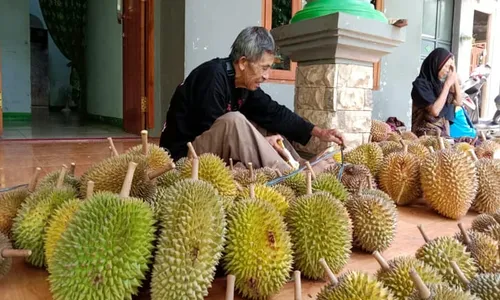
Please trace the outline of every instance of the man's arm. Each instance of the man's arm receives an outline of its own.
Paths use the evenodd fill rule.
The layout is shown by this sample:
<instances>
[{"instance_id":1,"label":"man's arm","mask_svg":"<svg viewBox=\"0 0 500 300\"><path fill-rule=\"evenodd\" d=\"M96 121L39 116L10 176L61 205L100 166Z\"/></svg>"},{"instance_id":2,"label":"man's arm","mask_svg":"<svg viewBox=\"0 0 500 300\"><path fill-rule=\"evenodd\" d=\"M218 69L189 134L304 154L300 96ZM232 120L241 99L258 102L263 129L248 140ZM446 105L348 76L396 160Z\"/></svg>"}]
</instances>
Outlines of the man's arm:
<instances>
[{"instance_id":1,"label":"man's arm","mask_svg":"<svg viewBox=\"0 0 500 300\"><path fill-rule=\"evenodd\" d=\"M241 108L241 112L250 120L269 131L281 134L288 139L299 143L303 145L307 144L311 137L315 126L311 123L305 120L284 106L279 104L260 89L249 93L249 97Z\"/></svg>"}]
</instances>

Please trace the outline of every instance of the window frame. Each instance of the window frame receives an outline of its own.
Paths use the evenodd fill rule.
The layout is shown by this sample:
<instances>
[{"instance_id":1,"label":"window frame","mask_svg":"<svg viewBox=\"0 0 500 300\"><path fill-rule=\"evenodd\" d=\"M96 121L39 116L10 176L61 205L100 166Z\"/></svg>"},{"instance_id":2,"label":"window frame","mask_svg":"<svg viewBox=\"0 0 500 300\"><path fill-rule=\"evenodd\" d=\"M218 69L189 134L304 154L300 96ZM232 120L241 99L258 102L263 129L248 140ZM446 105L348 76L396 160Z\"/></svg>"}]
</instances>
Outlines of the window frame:
<instances>
[{"instance_id":1,"label":"window frame","mask_svg":"<svg viewBox=\"0 0 500 300\"><path fill-rule=\"evenodd\" d=\"M286 84L294 84L295 82L297 63L291 60L290 61L290 70L280 70L272 69L270 72L270 76L267 82ZM273 0L262 0L262 24L266 29L271 30L272 28L272 4ZM291 0L292 4L292 18L295 14L295 13L302 9L302 0Z\"/></svg>"}]
</instances>

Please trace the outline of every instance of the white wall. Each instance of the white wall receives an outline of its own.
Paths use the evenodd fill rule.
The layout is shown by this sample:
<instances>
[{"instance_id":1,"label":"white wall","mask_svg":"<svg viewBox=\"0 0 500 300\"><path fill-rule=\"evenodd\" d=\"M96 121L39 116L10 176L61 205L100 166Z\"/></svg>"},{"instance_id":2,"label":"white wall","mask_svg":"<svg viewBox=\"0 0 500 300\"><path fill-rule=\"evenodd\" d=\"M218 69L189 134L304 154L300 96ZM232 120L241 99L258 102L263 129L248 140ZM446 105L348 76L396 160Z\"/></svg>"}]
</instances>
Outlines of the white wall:
<instances>
[{"instance_id":1,"label":"white wall","mask_svg":"<svg viewBox=\"0 0 500 300\"><path fill-rule=\"evenodd\" d=\"M1 70L2 74L3 108L3 112L12 112L31 113L31 83L30 76L31 72L30 57L30 39L29 16L29 0L0 0L0 52L2 64Z\"/></svg>"}]
</instances>

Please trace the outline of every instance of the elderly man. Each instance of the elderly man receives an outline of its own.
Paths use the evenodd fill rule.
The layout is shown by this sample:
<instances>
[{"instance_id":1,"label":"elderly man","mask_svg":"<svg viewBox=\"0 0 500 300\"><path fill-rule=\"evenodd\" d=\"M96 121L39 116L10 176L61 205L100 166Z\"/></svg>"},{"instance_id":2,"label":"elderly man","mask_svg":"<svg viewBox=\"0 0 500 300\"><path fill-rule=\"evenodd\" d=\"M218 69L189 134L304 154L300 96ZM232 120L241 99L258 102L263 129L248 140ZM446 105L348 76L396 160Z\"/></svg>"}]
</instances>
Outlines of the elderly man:
<instances>
[{"instance_id":1,"label":"elderly man","mask_svg":"<svg viewBox=\"0 0 500 300\"><path fill-rule=\"evenodd\" d=\"M283 171L290 169L290 165L283 158L284 153L278 140L282 140L287 149L297 161L301 159L286 140L294 141L304 145L314 136L325 142L334 142L340 145L344 143L342 134L335 129L321 128L305 120L284 106L279 104L261 89L260 85L267 80L274 60L275 44L271 35L264 27L248 27L241 31L232 45L230 56L226 58L216 58L202 64L192 71L182 84L177 87L173 95L160 141L160 146L168 150L175 161L187 155L187 143L191 141L198 154L211 153L218 155L227 163L231 157L235 163L240 162L245 164L250 162L257 168L273 165Z\"/></svg>"}]
</instances>

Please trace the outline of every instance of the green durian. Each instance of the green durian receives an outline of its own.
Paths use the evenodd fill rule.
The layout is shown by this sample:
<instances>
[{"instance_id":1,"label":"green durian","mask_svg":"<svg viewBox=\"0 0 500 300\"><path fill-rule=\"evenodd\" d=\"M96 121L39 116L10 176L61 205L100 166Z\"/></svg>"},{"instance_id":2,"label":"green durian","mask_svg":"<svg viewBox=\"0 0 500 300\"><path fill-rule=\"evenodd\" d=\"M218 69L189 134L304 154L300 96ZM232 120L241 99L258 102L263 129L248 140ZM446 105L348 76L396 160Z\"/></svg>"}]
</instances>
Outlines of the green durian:
<instances>
[{"instance_id":1,"label":"green durian","mask_svg":"<svg viewBox=\"0 0 500 300\"><path fill-rule=\"evenodd\" d=\"M436 284L443 283L443 278L435 269L421 261L411 256L399 256L387 262L383 258L377 250L373 254L381 266L381 268L377 271L376 276L378 280L391 290L395 298L396 299L405 300L413 293L415 286L410 276L410 270L415 269L426 284Z\"/></svg>"},{"instance_id":2,"label":"green durian","mask_svg":"<svg viewBox=\"0 0 500 300\"><path fill-rule=\"evenodd\" d=\"M500 260L499 245L497 241L484 233L471 230L466 231L459 222L459 227L461 231L454 236L456 239L466 246L466 250L470 252L478 268L478 272L484 273L495 272L500 272Z\"/></svg>"},{"instance_id":3,"label":"green durian","mask_svg":"<svg viewBox=\"0 0 500 300\"><path fill-rule=\"evenodd\" d=\"M330 193L333 197L341 201L341 202L345 202L348 196L348 192L341 182L337 178L337 177L332 174L326 173L320 173L312 183L312 191L317 192L322 191Z\"/></svg>"},{"instance_id":4,"label":"green durian","mask_svg":"<svg viewBox=\"0 0 500 300\"><path fill-rule=\"evenodd\" d=\"M384 155L381 147L376 143L367 143L359 146L350 151L345 154L345 161L352 164L357 165L365 165L369 169L371 174L376 177L383 162Z\"/></svg>"},{"instance_id":5,"label":"green durian","mask_svg":"<svg viewBox=\"0 0 500 300\"><path fill-rule=\"evenodd\" d=\"M481 300L476 297L468 292L461 289L453 286L449 286L445 284L432 284L426 285L415 270L411 270L410 273L412 280L417 288L409 297L408 300L470 300Z\"/></svg>"},{"instance_id":6,"label":"green durian","mask_svg":"<svg viewBox=\"0 0 500 300\"><path fill-rule=\"evenodd\" d=\"M27 188L20 188L0 194L0 207L1 205L0 214L0 232L8 237L11 237L11 230L14 219L22 203L26 200L30 193Z\"/></svg>"},{"instance_id":7,"label":"green durian","mask_svg":"<svg viewBox=\"0 0 500 300\"><path fill-rule=\"evenodd\" d=\"M330 193L324 192L320 192L312 194L301 196L290 206L286 218L293 244L295 264L296 268L301 271L304 276L313 279L320 279L324 277L324 272L322 267L319 262L319 258L324 258L334 273L339 272L347 263L351 254L352 242L352 224L347 211L341 202L333 197Z\"/></svg>"},{"instance_id":8,"label":"green durian","mask_svg":"<svg viewBox=\"0 0 500 300\"><path fill-rule=\"evenodd\" d=\"M500 299L500 273L488 273L486 274L481 274L471 279L469 284L469 288L470 292L478 297L483 300L496 300Z\"/></svg>"},{"instance_id":9,"label":"green durian","mask_svg":"<svg viewBox=\"0 0 500 300\"><path fill-rule=\"evenodd\" d=\"M449 236L443 236L430 240L425 234L421 226L418 226L426 243L417 250L415 254L415 257L432 267L440 273L445 281L451 285L462 288L460 279L451 266L451 261L455 261L462 270L467 278L469 279L477 274L477 268L474 261L470 253L466 251L466 247L455 239Z\"/></svg>"},{"instance_id":10,"label":"green durian","mask_svg":"<svg viewBox=\"0 0 500 300\"><path fill-rule=\"evenodd\" d=\"M157 178L157 183L158 187L168 187L172 185L176 182L180 180L180 174L179 170L175 169L171 169L173 170L168 171Z\"/></svg>"},{"instance_id":11,"label":"green durian","mask_svg":"<svg viewBox=\"0 0 500 300\"><path fill-rule=\"evenodd\" d=\"M261 184L254 186L255 198L265 201L273 205L282 216L285 216L286 212L289 208L289 204L286 200L285 197L271 187L266 186ZM250 197L250 187L242 189L244 190L238 194L237 199L242 200Z\"/></svg>"},{"instance_id":12,"label":"green durian","mask_svg":"<svg viewBox=\"0 0 500 300\"><path fill-rule=\"evenodd\" d=\"M296 199L295 192L289 187L283 184L275 184L277 185L273 185L272 187L283 196L284 196L286 201L290 204L294 202Z\"/></svg>"},{"instance_id":13,"label":"green durian","mask_svg":"<svg viewBox=\"0 0 500 300\"><path fill-rule=\"evenodd\" d=\"M43 177L41 179L38 184L36 189L42 189L46 187L49 187L54 188L56 185L61 171L60 170L56 170L56 171L51 172ZM70 172L65 173L64 179L63 186L67 186L72 188L78 191L80 188L80 183L79 179L75 177L73 172L70 171L73 170L74 172L74 164L72 164L71 170L68 171Z\"/></svg>"},{"instance_id":14,"label":"green durian","mask_svg":"<svg viewBox=\"0 0 500 300\"><path fill-rule=\"evenodd\" d=\"M231 274L236 277L235 288L245 299L266 299L279 292L288 280L292 266L293 259L292 246L284 220L277 210L269 203L256 199L246 199L235 203L228 213L227 236L227 242L223 259L223 265L227 274Z\"/></svg>"},{"instance_id":15,"label":"green durian","mask_svg":"<svg viewBox=\"0 0 500 300\"><path fill-rule=\"evenodd\" d=\"M282 184L290 188L295 192L295 197L299 197L306 194L306 177L304 172L299 172L292 176L285 179L281 184ZM284 175L288 175L294 171L295 170L284 171Z\"/></svg>"},{"instance_id":16,"label":"green durian","mask_svg":"<svg viewBox=\"0 0 500 300\"><path fill-rule=\"evenodd\" d=\"M214 278L216 267L221 257L224 243L226 221L222 201L217 191L210 183L199 180L186 179L173 184L163 192L157 193L163 197L159 200L158 217L161 226L154 263L151 286L151 299L204 299L208 294L208 290Z\"/></svg>"},{"instance_id":17,"label":"green durian","mask_svg":"<svg viewBox=\"0 0 500 300\"><path fill-rule=\"evenodd\" d=\"M147 155L146 161L148 166L150 170L154 170L166 167L174 168L173 161L168 152L163 149L157 145L152 143L148 143L148 134L147 130L141 130L141 136L142 144L133 147L128 150L125 154L130 154L134 156L141 155ZM146 148L146 151L143 149Z\"/></svg>"}]
</instances>

